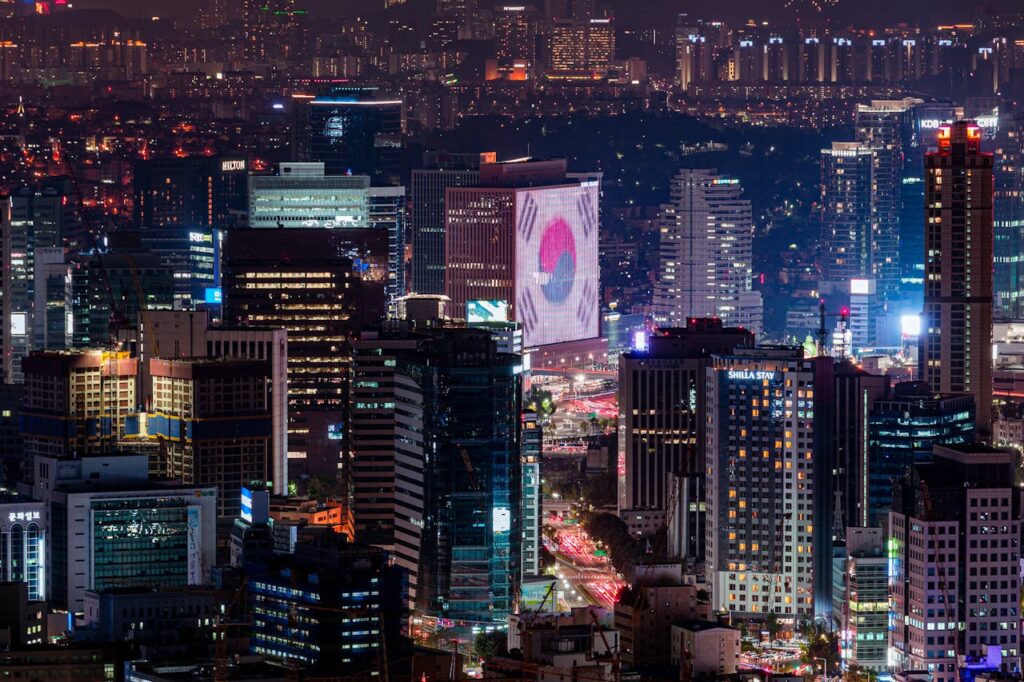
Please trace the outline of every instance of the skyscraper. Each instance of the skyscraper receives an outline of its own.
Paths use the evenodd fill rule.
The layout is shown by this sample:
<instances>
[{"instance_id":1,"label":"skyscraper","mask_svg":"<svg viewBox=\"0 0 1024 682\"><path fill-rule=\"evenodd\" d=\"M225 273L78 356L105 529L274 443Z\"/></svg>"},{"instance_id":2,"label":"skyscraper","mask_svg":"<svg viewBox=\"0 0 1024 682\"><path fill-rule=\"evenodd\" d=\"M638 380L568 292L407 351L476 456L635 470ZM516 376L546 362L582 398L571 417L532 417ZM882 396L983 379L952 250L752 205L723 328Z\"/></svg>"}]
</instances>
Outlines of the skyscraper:
<instances>
[{"instance_id":1,"label":"skyscraper","mask_svg":"<svg viewBox=\"0 0 1024 682\"><path fill-rule=\"evenodd\" d=\"M141 229L178 226L185 232L195 228L222 229L233 226L239 213L246 209L248 170L247 160L243 157L195 157L136 160L133 166L133 225Z\"/></svg>"},{"instance_id":2,"label":"skyscraper","mask_svg":"<svg viewBox=\"0 0 1024 682\"><path fill-rule=\"evenodd\" d=\"M387 293L392 298L405 294L405 231L406 223L405 188L401 186L373 187L369 175L327 175L324 162L280 163L276 175L254 175L250 177L249 198L249 226L253 228L318 228L344 230L375 228L386 230L389 237L388 251L389 259Z\"/></svg>"},{"instance_id":3,"label":"skyscraper","mask_svg":"<svg viewBox=\"0 0 1024 682\"><path fill-rule=\"evenodd\" d=\"M818 481L815 477L814 380L813 361L804 360L799 349L767 348L745 350L714 357L713 366L707 370L707 429L706 442L707 496L706 566L712 608L726 610L738 616L761 619L774 612L781 621L793 623L815 615L814 539L817 520L813 510Z\"/></svg>"},{"instance_id":4,"label":"skyscraper","mask_svg":"<svg viewBox=\"0 0 1024 682\"><path fill-rule=\"evenodd\" d=\"M993 245L994 265L994 313L996 317L1018 319L1024 314L1024 119L1018 115L1002 117L996 136L994 156L994 241Z\"/></svg>"},{"instance_id":5,"label":"skyscraper","mask_svg":"<svg viewBox=\"0 0 1024 682\"><path fill-rule=\"evenodd\" d=\"M704 517L698 510L704 498L704 479L705 375L712 353L730 353L738 348L753 348L754 334L747 330L724 327L720 319L689 319L685 327L660 329L649 337L647 349L627 352L619 360L619 403L622 426L619 442L624 457L625 477L620 481L619 513L634 534L654 532L665 521L671 475L680 475L682 489L676 494L688 495L697 513L687 514L683 536L687 538L686 557L698 559L703 556Z\"/></svg>"},{"instance_id":6,"label":"skyscraper","mask_svg":"<svg viewBox=\"0 0 1024 682\"><path fill-rule=\"evenodd\" d=\"M855 278L873 278L875 270L875 254L873 248L873 240L875 233L875 220L873 212L873 199L875 168L875 151L856 142L834 142L831 148L821 150L822 216L821 220L822 274L823 281L844 284Z\"/></svg>"},{"instance_id":7,"label":"skyscraper","mask_svg":"<svg viewBox=\"0 0 1024 682\"><path fill-rule=\"evenodd\" d=\"M1015 483L1013 454L981 445L936 446L933 462L916 465L900 487L889 520L888 554L890 594L889 665L902 670L931 670L935 682L957 682L962 665L955 657L991 663L998 653L998 664L1008 671L1020 670L1020 630L1017 611L1021 596L1019 541L1021 529L1021 495Z\"/></svg>"},{"instance_id":8,"label":"skyscraper","mask_svg":"<svg viewBox=\"0 0 1024 682\"><path fill-rule=\"evenodd\" d=\"M550 78L576 78L592 79L604 76L615 56L615 30L610 18L591 18L583 20L557 20L553 22L549 38L548 60L546 74Z\"/></svg>"},{"instance_id":9,"label":"skyscraper","mask_svg":"<svg viewBox=\"0 0 1024 682\"><path fill-rule=\"evenodd\" d=\"M925 298L919 359L921 379L938 393L970 393L976 398L977 434L984 439L991 433L992 383L993 159L991 154L981 152L982 131L975 123L958 122L940 129L938 150L926 155Z\"/></svg>"},{"instance_id":10,"label":"skyscraper","mask_svg":"<svg viewBox=\"0 0 1024 682\"><path fill-rule=\"evenodd\" d=\"M471 187L479 184L480 175L479 168L482 163L496 163L495 152L469 153L426 152L423 159L423 167L412 171L411 188L412 271L412 291L422 294L444 294L445 252L445 220L444 200L447 187Z\"/></svg>"},{"instance_id":11,"label":"skyscraper","mask_svg":"<svg viewBox=\"0 0 1024 682\"><path fill-rule=\"evenodd\" d=\"M902 100L873 101L868 105L857 105L855 126L857 141L874 150L874 180L872 202L874 232L872 237L873 263L873 276L876 280L881 297L885 300L898 299L901 270L901 264L899 260L904 168L904 163L913 123L913 106L921 100L906 98Z\"/></svg>"},{"instance_id":12,"label":"skyscraper","mask_svg":"<svg viewBox=\"0 0 1024 682\"><path fill-rule=\"evenodd\" d=\"M388 235L380 229L332 230L317 228L296 229L250 229L229 231L224 238L224 320L229 324L244 327L287 329L288 338L289 468L293 477L304 474L338 475L345 444L344 414L347 409L352 336L364 326L375 323L385 312Z\"/></svg>"},{"instance_id":13,"label":"skyscraper","mask_svg":"<svg viewBox=\"0 0 1024 682\"><path fill-rule=\"evenodd\" d=\"M328 87L321 95L293 95L292 155L295 160L324 162L327 175L362 174L369 175L376 182L397 185L402 146L403 120L403 100L385 96L374 87L339 86Z\"/></svg>"},{"instance_id":14,"label":"skyscraper","mask_svg":"<svg viewBox=\"0 0 1024 682\"><path fill-rule=\"evenodd\" d=\"M364 334L358 342L352 400L353 456L356 525L386 545L393 544L397 563L415 567L415 608L422 616L480 623L507 622L520 579L522 467L520 461L521 357L499 352L489 331L464 328L395 326Z\"/></svg>"},{"instance_id":15,"label":"skyscraper","mask_svg":"<svg viewBox=\"0 0 1024 682\"><path fill-rule=\"evenodd\" d=\"M567 177L565 159L487 164L481 166L481 182L479 187L448 187L445 196L446 234L445 294L451 299L454 317L462 317L470 300L503 301L508 305L509 318L523 325L524 346L533 347L596 338L598 334L599 265L598 261L599 195L597 180Z\"/></svg>"},{"instance_id":16,"label":"skyscraper","mask_svg":"<svg viewBox=\"0 0 1024 682\"><path fill-rule=\"evenodd\" d=\"M661 225L660 265L654 294L653 313L656 325L682 328L690 318L719 317L726 326L747 328L758 334L762 325L762 304L759 292L752 291L752 254L753 229L750 200L743 199L739 180L720 175L714 170L684 170L678 172L672 180L671 203L661 206Z\"/></svg>"}]
</instances>

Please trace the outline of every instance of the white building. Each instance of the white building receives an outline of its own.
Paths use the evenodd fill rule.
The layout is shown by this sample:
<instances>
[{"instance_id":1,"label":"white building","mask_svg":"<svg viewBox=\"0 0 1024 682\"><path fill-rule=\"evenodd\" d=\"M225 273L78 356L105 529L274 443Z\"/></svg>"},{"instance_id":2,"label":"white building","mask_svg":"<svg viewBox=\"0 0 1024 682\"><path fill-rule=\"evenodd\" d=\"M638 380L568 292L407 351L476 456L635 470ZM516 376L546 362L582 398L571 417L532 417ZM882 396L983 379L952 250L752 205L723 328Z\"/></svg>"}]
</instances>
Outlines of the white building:
<instances>
[{"instance_id":1,"label":"white building","mask_svg":"<svg viewBox=\"0 0 1024 682\"><path fill-rule=\"evenodd\" d=\"M118 587L204 585L216 560L216 488L150 484L147 455L115 454L82 457L74 460L37 457L33 496L45 505L49 563L47 591L51 602L77 614L84 611L86 592Z\"/></svg>"},{"instance_id":2,"label":"white building","mask_svg":"<svg viewBox=\"0 0 1024 682\"><path fill-rule=\"evenodd\" d=\"M47 558L46 545L46 528L47 522L46 505L5 488L0 488L0 582L24 582L27 586L28 599L32 601L47 599L46 582Z\"/></svg>"},{"instance_id":3,"label":"white building","mask_svg":"<svg viewBox=\"0 0 1024 682\"><path fill-rule=\"evenodd\" d=\"M712 609L728 611L736 616L760 618L773 611L781 621L791 623L814 615L813 562L814 530L814 375L812 361L803 359L800 349L778 348L757 348L714 357L707 371L706 471L707 477L706 564Z\"/></svg>"},{"instance_id":4,"label":"white building","mask_svg":"<svg viewBox=\"0 0 1024 682\"><path fill-rule=\"evenodd\" d=\"M752 251L753 229L750 200L743 199L739 180L720 175L713 170L687 170L679 171L673 179L671 189L671 203L662 206L660 223L661 237L659 271L654 294L654 322L660 326L682 327L690 317L720 317L727 326L742 326L759 334L762 324L762 302L759 292L752 291Z\"/></svg>"}]
</instances>

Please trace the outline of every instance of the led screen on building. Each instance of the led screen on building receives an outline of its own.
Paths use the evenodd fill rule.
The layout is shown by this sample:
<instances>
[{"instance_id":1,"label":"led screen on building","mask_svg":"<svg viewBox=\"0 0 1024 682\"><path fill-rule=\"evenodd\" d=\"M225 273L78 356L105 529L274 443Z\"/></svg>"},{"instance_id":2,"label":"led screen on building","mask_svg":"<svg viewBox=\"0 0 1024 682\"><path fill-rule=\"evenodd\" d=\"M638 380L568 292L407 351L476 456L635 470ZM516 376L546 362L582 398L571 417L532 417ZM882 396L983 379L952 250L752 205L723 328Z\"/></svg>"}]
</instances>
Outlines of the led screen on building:
<instances>
[{"instance_id":1,"label":"led screen on building","mask_svg":"<svg viewBox=\"0 0 1024 682\"><path fill-rule=\"evenodd\" d=\"M595 181L577 185L524 190L516 193L516 250L515 319L523 325L524 346L531 347L597 337L599 308L598 215L598 186Z\"/></svg>"}]
</instances>

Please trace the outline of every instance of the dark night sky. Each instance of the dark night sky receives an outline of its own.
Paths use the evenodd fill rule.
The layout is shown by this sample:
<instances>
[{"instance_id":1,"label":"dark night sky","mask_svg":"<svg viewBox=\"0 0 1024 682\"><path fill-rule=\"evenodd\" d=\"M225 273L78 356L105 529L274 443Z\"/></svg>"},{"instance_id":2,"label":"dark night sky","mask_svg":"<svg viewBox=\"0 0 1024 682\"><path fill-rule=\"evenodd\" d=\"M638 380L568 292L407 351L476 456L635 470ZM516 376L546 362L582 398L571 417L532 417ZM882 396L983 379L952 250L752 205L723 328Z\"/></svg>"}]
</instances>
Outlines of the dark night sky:
<instances>
[{"instance_id":1,"label":"dark night sky","mask_svg":"<svg viewBox=\"0 0 1024 682\"><path fill-rule=\"evenodd\" d=\"M943 21L972 19L977 3L970 0L839 0L838 12L842 19L860 24L898 21L932 23ZM733 22L748 18L780 19L793 13L783 10L784 0L613 0L620 6L619 19L627 20L642 17L671 16L674 12L687 11L696 16L711 18L724 18ZM109 7L130 15L175 14L179 17L201 6L201 0L74 0L75 6L81 8ZM364 13L383 4L382 0L297 0L297 4L314 12L335 15L350 13ZM1021 0L986 0L986 4L1001 8L1020 7ZM796 3L808 4L810 0L792 0ZM415 3L428 0L409 0ZM539 5L543 0L534 0Z\"/></svg>"}]
</instances>

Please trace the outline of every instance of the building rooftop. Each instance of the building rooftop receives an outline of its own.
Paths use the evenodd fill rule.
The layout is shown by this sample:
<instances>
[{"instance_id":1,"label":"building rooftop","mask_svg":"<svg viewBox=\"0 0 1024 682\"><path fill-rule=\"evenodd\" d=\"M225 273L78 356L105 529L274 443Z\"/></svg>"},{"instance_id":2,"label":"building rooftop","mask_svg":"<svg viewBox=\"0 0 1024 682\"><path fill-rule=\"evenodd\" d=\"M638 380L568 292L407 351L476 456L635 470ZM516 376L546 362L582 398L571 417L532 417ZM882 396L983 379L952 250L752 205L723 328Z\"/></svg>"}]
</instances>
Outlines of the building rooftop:
<instances>
[{"instance_id":1,"label":"building rooftop","mask_svg":"<svg viewBox=\"0 0 1024 682\"><path fill-rule=\"evenodd\" d=\"M728 625L717 622L694 619L678 620L673 624L679 627L694 632L698 632L716 629L735 630L738 629Z\"/></svg>"}]
</instances>

